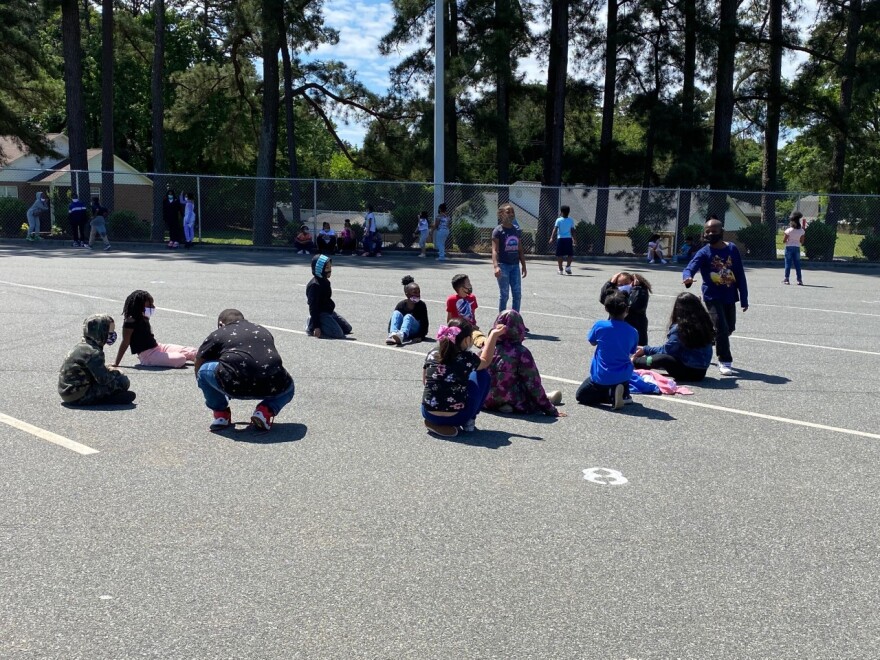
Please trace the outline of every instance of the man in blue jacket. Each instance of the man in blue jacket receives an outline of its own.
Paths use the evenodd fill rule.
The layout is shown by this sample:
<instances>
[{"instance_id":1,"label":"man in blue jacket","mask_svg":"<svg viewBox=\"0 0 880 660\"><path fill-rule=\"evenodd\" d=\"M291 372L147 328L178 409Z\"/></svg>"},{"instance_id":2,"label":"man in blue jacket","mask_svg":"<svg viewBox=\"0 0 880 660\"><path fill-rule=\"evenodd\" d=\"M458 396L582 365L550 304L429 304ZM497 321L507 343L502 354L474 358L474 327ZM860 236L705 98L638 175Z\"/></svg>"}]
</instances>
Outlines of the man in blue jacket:
<instances>
[{"instance_id":1,"label":"man in blue jacket","mask_svg":"<svg viewBox=\"0 0 880 660\"><path fill-rule=\"evenodd\" d=\"M739 301L743 312L748 310L748 294L746 278L740 254L735 244L723 241L723 225L717 217L711 216L704 226L704 239L707 244L697 251L683 272L683 284L688 288L692 285L694 276L698 271L702 277L702 297L711 316L716 330L716 352L719 363L719 373L723 376L735 375L732 365L733 360L730 348L729 336L734 332L736 325L736 302Z\"/></svg>"},{"instance_id":2,"label":"man in blue jacket","mask_svg":"<svg viewBox=\"0 0 880 660\"><path fill-rule=\"evenodd\" d=\"M87 247L87 238L85 232L85 228L89 221L88 214L88 210L85 204L79 200L78 196L75 192L69 207L69 213L68 218L73 239L73 247Z\"/></svg>"}]
</instances>

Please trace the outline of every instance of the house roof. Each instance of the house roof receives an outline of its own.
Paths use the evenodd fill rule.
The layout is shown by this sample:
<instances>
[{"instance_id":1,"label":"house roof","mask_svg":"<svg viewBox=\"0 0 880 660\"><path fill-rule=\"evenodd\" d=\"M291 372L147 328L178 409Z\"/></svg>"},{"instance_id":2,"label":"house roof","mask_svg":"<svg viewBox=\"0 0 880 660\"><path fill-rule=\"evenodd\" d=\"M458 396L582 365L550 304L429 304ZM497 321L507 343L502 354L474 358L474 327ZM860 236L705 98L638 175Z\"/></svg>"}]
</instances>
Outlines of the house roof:
<instances>
[{"instance_id":1,"label":"house roof","mask_svg":"<svg viewBox=\"0 0 880 660\"><path fill-rule=\"evenodd\" d=\"M0 152L3 156L3 160L0 161L0 165L10 167L18 160L28 155L31 153L27 146L17 138L10 136L0 136ZM65 142L67 137L60 133L52 133L45 136L48 141L53 144L59 138L64 138Z\"/></svg>"}]
</instances>

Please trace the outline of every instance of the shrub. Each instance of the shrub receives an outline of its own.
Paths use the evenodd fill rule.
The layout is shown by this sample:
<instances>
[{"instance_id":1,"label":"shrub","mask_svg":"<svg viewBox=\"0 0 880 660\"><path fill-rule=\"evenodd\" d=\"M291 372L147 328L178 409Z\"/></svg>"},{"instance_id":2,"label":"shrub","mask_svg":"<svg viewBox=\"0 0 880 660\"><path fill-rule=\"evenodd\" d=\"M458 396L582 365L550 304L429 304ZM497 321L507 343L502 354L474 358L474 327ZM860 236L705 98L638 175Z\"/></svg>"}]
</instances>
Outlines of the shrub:
<instances>
[{"instance_id":1,"label":"shrub","mask_svg":"<svg viewBox=\"0 0 880 660\"><path fill-rule=\"evenodd\" d=\"M280 234L280 238L287 244L293 244L294 239L303 223L302 221L298 222L286 222L282 228Z\"/></svg>"},{"instance_id":2,"label":"shrub","mask_svg":"<svg viewBox=\"0 0 880 660\"><path fill-rule=\"evenodd\" d=\"M682 240L685 241L690 238L694 240L698 247L699 246L703 236L704 228L702 224L691 224L684 227L682 234Z\"/></svg>"},{"instance_id":3,"label":"shrub","mask_svg":"<svg viewBox=\"0 0 880 660\"><path fill-rule=\"evenodd\" d=\"M834 248L836 240L836 228L819 221L813 221L807 227L804 237L804 250L807 258L811 260L822 260L829 261L833 260Z\"/></svg>"},{"instance_id":4,"label":"shrub","mask_svg":"<svg viewBox=\"0 0 880 660\"><path fill-rule=\"evenodd\" d=\"M864 237L859 244L859 248L865 258L871 261L880 261L880 236L868 234Z\"/></svg>"},{"instance_id":5,"label":"shrub","mask_svg":"<svg viewBox=\"0 0 880 660\"><path fill-rule=\"evenodd\" d=\"M13 197L4 197L0 199L0 235L7 237L12 237L17 238L26 235L26 230L22 232L22 225L27 223L27 217L28 205L21 200Z\"/></svg>"},{"instance_id":6,"label":"shrub","mask_svg":"<svg viewBox=\"0 0 880 660\"><path fill-rule=\"evenodd\" d=\"M107 221L108 234L111 234L118 239L125 240L149 240L151 233L151 226L149 222L138 218L133 211L122 210L111 213Z\"/></svg>"},{"instance_id":7,"label":"shrub","mask_svg":"<svg viewBox=\"0 0 880 660\"><path fill-rule=\"evenodd\" d=\"M471 251L477 240L478 230L474 224L466 220L460 220L454 224L452 230L454 243L458 246L459 250L466 252Z\"/></svg>"},{"instance_id":8,"label":"shrub","mask_svg":"<svg viewBox=\"0 0 880 660\"><path fill-rule=\"evenodd\" d=\"M655 233L653 229L646 225L637 225L627 230L627 235L630 239L634 253L638 255L646 253L651 236Z\"/></svg>"},{"instance_id":9,"label":"shrub","mask_svg":"<svg viewBox=\"0 0 880 660\"><path fill-rule=\"evenodd\" d=\"M753 258L775 258L776 254L776 231L775 227L761 223L756 223L738 230L736 233L738 241L744 249L745 254Z\"/></svg>"},{"instance_id":10,"label":"shrub","mask_svg":"<svg viewBox=\"0 0 880 660\"><path fill-rule=\"evenodd\" d=\"M404 204L395 207L391 214L391 219L397 227L401 235L401 244L405 247L411 246L414 240L419 218L419 214L422 210L426 210L413 205Z\"/></svg>"},{"instance_id":11,"label":"shrub","mask_svg":"<svg viewBox=\"0 0 880 660\"><path fill-rule=\"evenodd\" d=\"M596 248L600 243L601 235L600 229L594 224L581 220L574 226L573 235L576 243L575 248L578 254L586 254L595 252Z\"/></svg>"},{"instance_id":12,"label":"shrub","mask_svg":"<svg viewBox=\"0 0 880 660\"><path fill-rule=\"evenodd\" d=\"M352 230L358 243L360 243L363 237L364 231L362 223L358 222L352 222L351 224Z\"/></svg>"}]
</instances>

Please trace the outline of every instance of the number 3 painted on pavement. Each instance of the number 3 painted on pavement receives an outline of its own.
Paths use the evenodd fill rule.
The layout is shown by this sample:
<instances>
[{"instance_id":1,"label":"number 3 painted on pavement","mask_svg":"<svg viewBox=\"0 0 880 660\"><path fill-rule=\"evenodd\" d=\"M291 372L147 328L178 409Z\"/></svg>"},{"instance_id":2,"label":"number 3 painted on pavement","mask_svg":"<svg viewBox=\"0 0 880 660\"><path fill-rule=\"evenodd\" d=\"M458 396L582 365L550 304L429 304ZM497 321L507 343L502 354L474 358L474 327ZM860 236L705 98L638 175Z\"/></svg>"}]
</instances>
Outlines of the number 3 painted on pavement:
<instances>
[{"instance_id":1,"label":"number 3 painted on pavement","mask_svg":"<svg viewBox=\"0 0 880 660\"><path fill-rule=\"evenodd\" d=\"M594 467L583 470L584 478L586 480L599 485L622 485L628 483L628 479L623 476L621 472L610 468Z\"/></svg>"}]
</instances>

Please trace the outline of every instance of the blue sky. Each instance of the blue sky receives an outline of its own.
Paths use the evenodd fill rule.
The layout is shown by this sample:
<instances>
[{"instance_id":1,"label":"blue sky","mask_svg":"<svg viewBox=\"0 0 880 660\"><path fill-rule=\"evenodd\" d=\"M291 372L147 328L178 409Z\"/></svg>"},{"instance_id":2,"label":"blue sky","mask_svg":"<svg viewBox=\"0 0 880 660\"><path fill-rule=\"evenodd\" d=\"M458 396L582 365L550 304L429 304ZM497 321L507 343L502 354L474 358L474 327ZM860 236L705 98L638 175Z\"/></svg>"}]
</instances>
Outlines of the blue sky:
<instances>
[{"instance_id":1,"label":"blue sky","mask_svg":"<svg viewBox=\"0 0 880 660\"><path fill-rule=\"evenodd\" d=\"M308 58L342 61L357 74L358 79L372 91L383 94L389 86L389 70L402 60L406 53L383 56L379 54L378 43L382 36L388 32L393 22L393 7L387 0L327 0L323 11L326 25L339 31L339 43L333 46L323 45ZM533 56L519 62L518 67L529 81L546 81L546 68ZM343 139L358 146L362 143L366 127L358 124L347 125L338 120L338 132ZM815 0L804 0L805 10L798 23L802 26L812 25L815 18ZM792 77L804 57L790 56L783 65L783 74L787 78ZM538 31L546 29L546 25L534 24L531 29ZM575 74L570 63L569 70Z\"/></svg>"}]
</instances>

